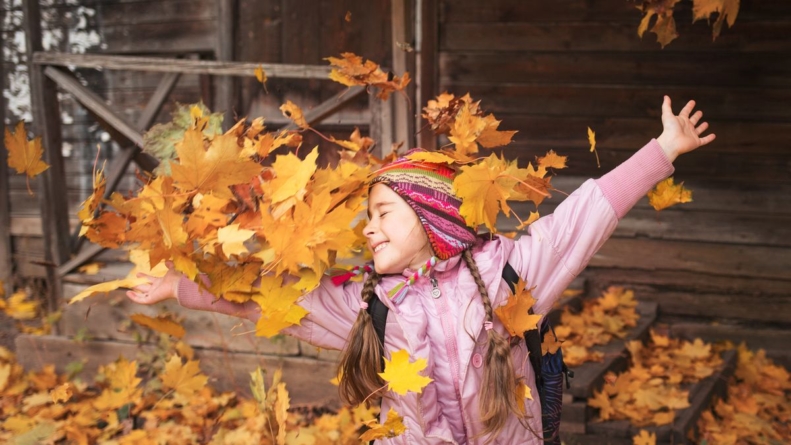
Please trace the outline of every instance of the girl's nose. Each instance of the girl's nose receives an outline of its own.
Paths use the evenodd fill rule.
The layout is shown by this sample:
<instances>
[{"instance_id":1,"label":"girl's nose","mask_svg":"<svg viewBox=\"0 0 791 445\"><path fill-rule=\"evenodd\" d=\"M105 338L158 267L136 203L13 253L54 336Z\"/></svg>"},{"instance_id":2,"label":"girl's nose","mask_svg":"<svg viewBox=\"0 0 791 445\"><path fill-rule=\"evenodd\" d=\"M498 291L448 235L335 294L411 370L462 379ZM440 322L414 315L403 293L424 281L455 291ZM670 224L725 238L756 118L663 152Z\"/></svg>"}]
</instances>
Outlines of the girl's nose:
<instances>
[{"instance_id":1,"label":"girl's nose","mask_svg":"<svg viewBox=\"0 0 791 445\"><path fill-rule=\"evenodd\" d=\"M373 224L373 220L369 220L367 224L365 225L363 229L363 233L366 237L370 237L374 235L375 229L375 225Z\"/></svg>"}]
</instances>

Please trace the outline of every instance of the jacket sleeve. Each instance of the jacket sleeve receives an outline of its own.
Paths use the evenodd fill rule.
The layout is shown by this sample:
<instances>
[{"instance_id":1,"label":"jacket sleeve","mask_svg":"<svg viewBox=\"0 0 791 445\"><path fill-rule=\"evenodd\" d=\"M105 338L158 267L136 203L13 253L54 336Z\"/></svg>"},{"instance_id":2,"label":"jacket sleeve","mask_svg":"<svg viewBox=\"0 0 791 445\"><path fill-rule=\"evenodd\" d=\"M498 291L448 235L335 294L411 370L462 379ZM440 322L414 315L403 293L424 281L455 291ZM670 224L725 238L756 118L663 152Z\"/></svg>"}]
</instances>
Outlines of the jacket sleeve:
<instances>
[{"instance_id":1,"label":"jacket sleeve","mask_svg":"<svg viewBox=\"0 0 791 445\"><path fill-rule=\"evenodd\" d=\"M518 240L508 260L527 284L536 300L534 311L538 314L545 314L551 309L554 303L575 277L585 268L592 257L614 231L619 220L658 182L672 174L674 168L654 138L649 143L627 160L598 180L589 179L561 203L552 214L543 217L529 226L528 233Z\"/></svg>"},{"instance_id":2,"label":"jacket sleeve","mask_svg":"<svg viewBox=\"0 0 791 445\"><path fill-rule=\"evenodd\" d=\"M305 294L297 303L309 312L299 324L283 329L281 333L295 337L317 347L328 349L342 349L357 317L362 302L361 298L362 282L348 282L341 286L335 286L330 278L324 277L317 288ZM256 302L235 303L218 298L187 278L182 278L179 283L178 300L181 306L190 309L215 312L247 319L255 323L260 319L260 308Z\"/></svg>"}]
</instances>

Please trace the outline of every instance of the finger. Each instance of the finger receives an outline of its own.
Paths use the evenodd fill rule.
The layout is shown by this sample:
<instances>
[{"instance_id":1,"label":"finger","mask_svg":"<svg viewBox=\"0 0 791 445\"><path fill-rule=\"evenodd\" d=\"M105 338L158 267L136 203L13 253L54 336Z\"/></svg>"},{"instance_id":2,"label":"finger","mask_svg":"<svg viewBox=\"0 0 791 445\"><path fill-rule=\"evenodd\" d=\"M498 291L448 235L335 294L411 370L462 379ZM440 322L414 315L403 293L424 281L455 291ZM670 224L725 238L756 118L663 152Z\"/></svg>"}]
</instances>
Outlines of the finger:
<instances>
[{"instance_id":1,"label":"finger","mask_svg":"<svg viewBox=\"0 0 791 445\"><path fill-rule=\"evenodd\" d=\"M143 303L145 298L145 295L141 293L133 291L127 291L126 294L128 298L137 303Z\"/></svg>"},{"instance_id":2,"label":"finger","mask_svg":"<svg viewBox=\"0 0 791 445\"><path fill-rule=\"evenodd\" d=\"M689 114L691 113L694 108L695 104L695 100L690 100L682 109L680 113L679 112L679 117L688 118L689 118Z\"/></svg>"},{"instance_id":3,"label":"finger","mask_svg":"<svg viewBox=\"0 0 791 445\"><path fill-rule=\"evenodd\" d=\"M706 122L704 122L695 128L695 130L697 135L699 135L703 133L708 127L708 123Z\"/></svg>"},{"instance_id":4,"label":"finger","mask_svg":"<svg viewBox=\"0 0 791 445\"><path fill-rule=\"evenodd\" d=\"M693 114L689 119L693 126L697 124L702 117L704 113L700 110L699 110Z\"/></svg>"},{"instance_id":5,"label":"finger","mask_svg":"<svg viewBox=\"0 0 791 445\"><path fill-rule=\"evenodd\" d=\"M701 143L701 145L705 145L708 144L714 140L715 140L716 136L716 135L712 133L700 139Z\"/></svg>"},{"instance_id":6,"label":"finger","mask_svg":"<svg viewBox=\"0 0 791 445\"><path fill-rule=\"evenodd\" d=\"M665 115L673 115L671 105L671 100L669 96L665 95L663 100L662 109L662 114Z\"/></svg>"},{"instance_id":7,"label":"finger","mask_svg":"<svg viewBox=\"0 0 791 445\"><path fill-rule=\"evenodd\" d=\"M137 292L144 293L149 292L151 289L151 284L143 284L136 286L132 289Z\"/></svg>"}]
</instances>

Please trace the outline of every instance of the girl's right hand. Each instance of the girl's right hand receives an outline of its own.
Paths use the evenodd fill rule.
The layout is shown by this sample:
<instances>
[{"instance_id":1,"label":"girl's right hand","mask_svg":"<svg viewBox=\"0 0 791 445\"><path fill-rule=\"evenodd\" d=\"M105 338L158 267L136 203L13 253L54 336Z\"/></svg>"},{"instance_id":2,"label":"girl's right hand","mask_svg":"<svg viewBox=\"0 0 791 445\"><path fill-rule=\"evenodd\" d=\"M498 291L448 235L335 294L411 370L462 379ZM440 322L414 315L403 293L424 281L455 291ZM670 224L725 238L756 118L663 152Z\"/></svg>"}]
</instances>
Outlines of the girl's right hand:
<instances>
[{"instance_id":1,"label":"girl's right hand","mask_svg":"<svg viewBox=\"0 0 791 445\"><path fill-rule=\"evenodd\" d=\"M178 299L178 285L183 275L174 269L169 265L168 273L161 277L156 277L141 273L136 274L139 277L146 277L151 282L140 285L127 292L127 297L136 303L148 305L154 304L171 298Z\"/></svg>"}]
</instances>

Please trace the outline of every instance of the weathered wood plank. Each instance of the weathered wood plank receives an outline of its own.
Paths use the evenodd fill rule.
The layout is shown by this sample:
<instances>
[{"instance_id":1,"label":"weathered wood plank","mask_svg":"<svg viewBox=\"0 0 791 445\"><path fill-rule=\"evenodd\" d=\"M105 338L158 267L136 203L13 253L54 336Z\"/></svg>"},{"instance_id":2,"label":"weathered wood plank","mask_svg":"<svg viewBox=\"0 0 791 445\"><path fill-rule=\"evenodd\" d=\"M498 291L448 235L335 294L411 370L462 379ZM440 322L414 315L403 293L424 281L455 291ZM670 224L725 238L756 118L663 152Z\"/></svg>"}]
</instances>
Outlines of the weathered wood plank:
<instances>
[{"instance_id":1,"label":"weathered wood plank","mask_svg":"<svg viewBox=\"0 0 791 445\"><path fill-rule=\"evenodd\" d=\"M648 270L684 270L709 274L713 277L722 276L731 276L785 280L791 285L791 277L788 272L791 268L791 255L787 255L790 249L759 246L737 245L730 245L659 240L622 238L610 238L592 259L590 265L597 268L608 268L612 267Z\"/></svg>"},{"instance_id":2,"label":"weathered wood plank","mask_svg":"<svg viewBox=\"0 0 791 445\"><path fill-rule=\"evenodd\" d=\"M330 71L329 67L317 65L283 64L266 64L235 62L148 57L103 55L91 54L69 54L44 52L34 53L34 63L40 65L72 66L83 68L99 68L109 70L132 70L156 72L177 72L181 73L238 76L254 76L254 70L261 65L269 78L314 79L327 79Z\"/></svg>"},{"instance_id":3,"label":"weathered wood plank","mask_svg":"<svg viewBox=\"0 0 791 445\"><path fill-rule=\"evenodd\" d=\"M101 26L105 27L121 25L137 25L147 23L167 23L177 27L179 22L207 21L215 18L216 10L214 1L206 0L170 0L166 1L156 0L147 0L145 1L101 1L96 3L96 11L101 20Z\"/></svg>"},{"instance_id":4,"label":"weathered wood plank","mask_svg":"<svg viewBox=\"0 0 791 445\"><path fill-rule=\"evenodd\" d=\"M402 49L406 45L414 46L414 4L412 0L392 0L391 5L392 35L391 39L392 49L392 69L396 75L402 75L406 72L414 74L415 62L415 56L413 52ZM394 95L389 99L394 102L393 123L393 134L395 143L403 143L405 147L415 147L415 118L409 110L411 104L415 104L415 93L414 82L410 82L403 94Z\"/></svg>"},{"instance_id":5,"label":"weathered wood plank","mask_svg":"<svg viewBox=\"0 0 791 445\"><path fill-rule=\"evenodd\" d=\"M427 123L421 119L422 108L439 93L439 73L446 71L444 65L439 57L438 46L440 0L423 0L420 4L421 10L419 27L421 27L418 53L418 68L419 80L416 91L416 113L417 117L416 128L418 132L417 137L417 145L428 150L434 150L437 146L437 138L429 128L423 128Z\"/></svg>"},{"instance_id":6,"label":"weathered wood plank","mask_svg":"<svg viewBox=\"0 0 791 445\"><path fill-rule=\"evenodd\" d=\"M12 254L11 233L12 235L11 220L10 194L9 179L10 169L5 165L0 165L0 285L0 291L7 295L11 295L13 288L12 278L14 269ZM0 94L0 134L4 135L6 130L5 125L6 103L4 94ZM6 75L6 67L3 63L0 67L0 91L5 91ZM4 142L0 148L0 159L7 159L9 153ZM5 48L4 43L5 36L0 35L0 48Z\"/></svg>"},{"instance_id":7,"label":"weathered wood plank","mask_svg":"<svg viewBox=\"0 0 791 445\"><path fill-rule=\"evenodd\" d=\"M214 54L216 61L230 62L234 60L234 28L236 13L236 0L218 0L216 4L217 10L217 36ZM215 84L215 95L212 102L214 111L224 112L223 129L227 130L234 124L237 113L238 99L237 83L234 78L229 76L223 76L214 80Z\"/></svg>"},{"instance_id":8,"label":"weathered wood plank","mask_svg":"<svg viewBox=\"0 0 791 445\"><path fill-rule=\"evenodd\" d=\"M312 125L322 121L327 118L353 101L358 97L366 93L366 88L361 86L354 86L342 91L323 103L304 113L304 117L307 122ZM298 128L296 124L291 123L283 128L289 130L294 130Z\"/></svg>"},{"instance_id":9,"label":"weathered wood plank","mask_svg":"<svg viewBox=\"0 0 791 445\"><path fill-rule=\"evenodd\" d=\"M202 371L210 377L210 384L219 391L233 391L249 397L250 373L258 367L267 370L267 385L271 384L271 374L277 367L282 369L283 380L287 385L292 404L315 404L339 407L337 388L328 382L337 375L334 363L309 358L295 357L285 357L208 349L196 349L195 355L200 361ZM130 360L136 359L139 354L152 354L156 347L116 341L89 341L78 343L62 337L21 335L16 338L17 361L27 370L38 370L49 364L54 364L58 373L64 373L67 364L74 361L85 360L83 368L79 375L83 380L91 381L100 366L111 362L121 355Z\"/></svg>"},{"instance_id":10,"label":"weathered wood plank","mask_svg":"<svg viewBox=\"0 0 791 445\"><path fill-rule=\"evenodd\" d=\"M550 2L536 2L516 0L499 0L495 2L482 2L475 0L442 0L442 23L495 22L503 23L512 22L531 22L624 21L632 23L639 22L642 14L633 3L619 0L598 1L584 0L558 0ZM737 26L746 21L758 21L775 20L779 17L791 15L791 9L786 1L741 0L738 15ZM685 21L691 17L692 2L679 2L674 7L674 15L677 21Z\"/></svg>"},{"instance_id":11,"label":"weathered wood plank","mask_svg":"<svg viewBox=\"0 0 791 445\"><path fill-rule=\"evenodd\" d=\"M440 51L657 51L661 50L653 35L649 33L641 40L636 34L640 19L631 22L575 22L558 24L554 22L530 23L448 23L440 28ZM711 42L711 28L701 21L694 25L684 21L676 21L677 32L681 35L661 51L676 52L692 51L763 52L781 52L787 50L787 36L791 30L791 19L763 22L737 22L738 29L724 29L716 41Z\"/></svg>"},{"instance_id":12,"label":"weathered wood plank","mask_svg":"<svg viewBox=\"0 0 791 445\"><path fill-rule=\"evenodd\" d=\"M479 82L484 83L528 83L532 82L618 84L643 86L652 84L718 87L740 87L747 85L754 87L791 87L791 58L755 52L751 53L709 52L690 53L670 52L633 52L552 52L442 53L440 59L443 75L442 82L446 84ZM690 66L697 67L691 71Z\"/></svg>"},{"instance_id":13,"label":"weathered wood plank","mask_svg":"<svg viewBox=\"0 0 791 445\"><path fill-rule=\"evenodd\" d=\"M633 117L577 116L573 114L560 116L549 116L521 114L498 114L497 118L502 120L499 129L518 130L512 142L513 150L509 146L506 150L515 152L522 149L529 150L522 156L531 159L535 155L544 155L538 150L544 147L544 152L549 148L574 146L588 150L587 126L596 132L597 149L602 152L613 149L635 151L647 143L650 138L659 136L662 130L661 120L657 117ZM790 152L787 142L791 137L791 122L774 122L731 120L726 121L710 121L712 130L717 136L717 140L698 152L757 154L786 154ZM589 153L583 159L592 160L594 155Z\"/></svg>"},{"instance_id":14,"label":"weathered wood plank","mask_svg":"<svg viewBox=\"0 0 791 445\"><path fill-rule=\"evenodd\" d=\"M459 83L445 86L449 91L461 94L468 92L475 98L483 99L482 108L494 113L527 114L550 116L565 116L611 118L660 117L662 98L665 93L671 97L676 113L688 100L695 99L698 108L705 111L705 120L715 125L725 120L758 121L773 121L787 123L791 120L791 108L784 105L791 100L791 88L755 88L748 86L724 90L717 88L706 88L687 86L661 86L645 85L641 86L578 84L573 85L551 84L531 84L499 85Z\"/></svg>"},{"instance_id":15,"label":"weathered wood plank","mask_svg":"<svg viewBox=\"0 0 791 445\"><path fill-rule=\"evenodd\" d=\"M112 54L146 54L159 53L163 54L208 53L214 50L217 36L217 24L215 19L180 22L177 27L170 23L145 23L129 25L117 25L101 27L100 32L104 46L100 51Z\"/></svg>"},{"instance_id":16,"label":"weathered wood plank","mask_svg":"<svg viewBox=\"0 0 791 445\"><path fill-rule=\"evenodd\" d=\"M31 110L34 117L33 128L35 133L42 137L43 153L42 159L50 166L38 179L40 196L39 203L44 224L44 258L47 263L54 265L60 264L68 259L70 253L67 203L63 195L65 188L64 163L62 153L62 140L60 130L60 110L55 83L46 78L43 68L32 63L33 53L43 50L40 6L38 2L24 2L23 7L24 15L23 26L25 33L25 41L30 90ZM53 314L58 308L58 301L63 297L61 284L52 267L47 267L46 272L48 291L46 296L47 310Z\"/></svg>"}]
</instances>

